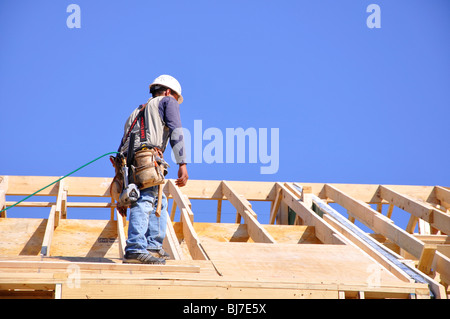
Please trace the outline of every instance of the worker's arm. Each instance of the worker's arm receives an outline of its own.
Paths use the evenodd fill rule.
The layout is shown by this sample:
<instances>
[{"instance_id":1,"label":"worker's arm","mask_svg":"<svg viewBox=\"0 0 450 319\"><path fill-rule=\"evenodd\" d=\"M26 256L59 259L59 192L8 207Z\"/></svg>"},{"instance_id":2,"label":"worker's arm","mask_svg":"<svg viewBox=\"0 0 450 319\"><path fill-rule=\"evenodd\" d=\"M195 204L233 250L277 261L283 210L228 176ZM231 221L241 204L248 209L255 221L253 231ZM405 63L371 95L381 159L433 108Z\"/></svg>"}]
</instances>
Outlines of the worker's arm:
<instances>
[{"instance_id":1,"label":"worker's arm","mask_svg":"<svg viewBox=\"0 0 450 319\"><path fill-rule=\"evenodd\" d=\"M159 110L161 117L166 125L169 129L170 144L174 153L175 159L177 164L185 164L186 162L185 148L184 143L184 139L178 102L174 98L170 97L165 97L160 101Z\"/></svg>"},{"instance_id":2,"label":"worker's arm","mask_svg":"<svg viewBox=\"0 0 450 319\"><path fill-rule=\"evenodd\" d=\"M184 139L181 122L181 118L179 110L179 104L174 98L166 97L161 100L160 105L160 113L162 117L165 124L169 129L170 142L175 156L176 162L179 166L178 174L178 178L175 183L180 187L185 186L187 182L188 178L188 173L187 171L184 144Z\"/></svg>"}]
</instances>

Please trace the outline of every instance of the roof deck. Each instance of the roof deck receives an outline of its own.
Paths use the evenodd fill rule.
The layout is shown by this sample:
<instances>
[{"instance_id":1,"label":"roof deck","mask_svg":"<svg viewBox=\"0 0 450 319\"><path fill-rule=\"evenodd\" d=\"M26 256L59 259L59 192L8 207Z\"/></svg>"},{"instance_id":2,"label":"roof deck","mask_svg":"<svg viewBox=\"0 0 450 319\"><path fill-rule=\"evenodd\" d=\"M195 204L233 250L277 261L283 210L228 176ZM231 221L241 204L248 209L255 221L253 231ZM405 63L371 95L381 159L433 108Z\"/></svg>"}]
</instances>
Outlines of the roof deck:
<instances>
[{"instance_id":1,"label":"roof deck","mask_svg":"<svg viewBox=\"0 0 450 319\"><path fill-rule=\"evenodd\" d=\"M0 182L0 209L11 207L1 213L0 224L0 297L15 298L272 298L447 298L450 279L450 188L435 186L375 185L191 180L184 188L177 187L173 180L167 180L163 189L169 201L167 232L163 247L172 257L165 265L135 265L122 263L127 231L128 220L117 213L108 191L112 178L68 177L43 190L30 200L17 204L17 198L28 195L58 179L57 177L21 176L2 176ZM214 209L208 208L200 220L192 202L197 201L213 201ZM399 210L408 216L406 226L397 225L393 217ZM268 205L264 212L253 208L264 202ZM38 216L43 210L46 216ZM233 214L230 222L230 208Z\"/></svg>"}]
</instances>

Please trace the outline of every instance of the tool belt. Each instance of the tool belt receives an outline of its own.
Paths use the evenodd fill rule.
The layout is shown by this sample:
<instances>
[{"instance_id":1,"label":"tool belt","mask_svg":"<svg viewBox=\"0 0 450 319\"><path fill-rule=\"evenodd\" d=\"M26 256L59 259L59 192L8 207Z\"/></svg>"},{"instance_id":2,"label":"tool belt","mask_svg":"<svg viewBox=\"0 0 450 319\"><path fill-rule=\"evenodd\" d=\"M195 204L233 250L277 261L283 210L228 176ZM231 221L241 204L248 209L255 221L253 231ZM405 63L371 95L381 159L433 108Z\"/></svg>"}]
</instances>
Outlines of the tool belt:
<instances>
[{"instance_id":1,"label":"tool belt","mask_svg":"<svg viewBox=\"0 0 450 319\"><path fill-rule=\"evenodd\" d=\"M162 153L159 149L155 148L150 149L143 149L136 152L134 158L133 168L132 170L133 178L136 184L140 189L144 189L153 186L164 184L167 173L167 163L163 160Z\"/></svg>"},{"instance_id":2,"label":"tool belt","mask_svg":"<svg viewBox=\"0 0 450 319\"><path fill-rule=\"evenodd\" d=\"M126 216L128 205L121 204L121 194L125 191L124 187L126 178L128 182L127 184L134 183L139 189L143 189L154 186L159 185L158 192L158 206L155 214L160 217L161 205L162 185L165 181L165 176L167 173L167 169L169 166L164 160L162 156L162 152L156 148L149 149L145 147L134 154L133 159L128 158L128 160L133 162L133 164L128 166L124 155L120 153L119 155L115 157L111 156L110 159L115 169L115 175L110 186L110 195L118 204L117 208L122 216ZM125 176L123 170L126 166L129 173L127 179Z\"/></svg>"}]
</instances>

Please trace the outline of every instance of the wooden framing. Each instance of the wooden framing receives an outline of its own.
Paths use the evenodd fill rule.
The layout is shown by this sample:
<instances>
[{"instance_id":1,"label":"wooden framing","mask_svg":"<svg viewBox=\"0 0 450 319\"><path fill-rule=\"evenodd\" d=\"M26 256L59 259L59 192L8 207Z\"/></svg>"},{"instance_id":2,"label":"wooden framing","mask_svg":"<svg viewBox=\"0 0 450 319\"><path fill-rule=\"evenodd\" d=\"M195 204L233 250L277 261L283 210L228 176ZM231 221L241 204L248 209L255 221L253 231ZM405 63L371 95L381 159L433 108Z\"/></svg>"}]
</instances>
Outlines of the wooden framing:
<instances>
[{"instance_id":1,"label":"wooden framing","mask_svg":"<svg viewBox=\"0 0 450 319\"><path fill-rule=\"evenodd\" d=\"M420 202L409 197L401 194L385 186L380 186L380 197L384 199L398 207L407 211L417 218L427 222L432 226L441 230L448 235L450 232L450 215L447 214L433 207L425 202Z\"/></svg>"},{"instance_id":2,"label":"wooden framing","mask_svg":"<svg viewBox=\"0 0 450 319\"><path fill-rule=\"evenodd\" d=\"M4 218L7 216L5 211L3 210L5 209L7 205L6 200L6 194L8 190L8 178L7 176L4 176L0 177L0 210L2 210L2 212L0 214L0 218Z\"/></svg>"},{"instance_id":3,"label":"wooden framing","mask_svg":"<svg viewBox=\"0 0 450 319\"><path fill-rule=\"evenodd\" d=\"M233 190L229 183L223 180L222 185L223 192L225 196L233 205L237 210L238 214L242 216L248 228L248 232L250 236L255 242L268 243L275 243L275 239L263 228L257 220L256 213L252 209L249 203Z\"/></svg>"},{"instance_id":4,"label":"wooden framing","mask_svg":"<svg viewBox=\"0 0 450 319\"><path fill-rule=\"evenodd\" d=\"M184 196L177 185L175 184L173 180L169 180L167 183L169 189L169 193L173 196L174 200L179 208L181 212L182 231L183 235L193 259L204 260L208 259L202 248L199 240L193 228L192 222L193 224L194 215L189 204L189 200L186 198Z\"/></svg>"},{"instance_id":5,"label":"wooden framing","mask_svg":"<svg viewBox=\"0 0 450 319\"><path fill-rule=\"evenodd\" d=\"M50 249L52 241L54 230L57 225L56 224L56 207L54 204L51 208L49 215L47 219L47 224L45 230L45 234L43 239L41 251L41 255L45 256L49 256L50 254Z\"/></svg>"},{"instance_id":6,"label":"wooden framing","mask_svg":"<svg viewBox=\"0 0 450 319\"><path fill-rule=\"evenodd\" d=\"M127 235L127 220L119 215L109 197L110 178L68 177L45 189L31 200L16 205L32 212L34 208L49 207L49 215L44 218L18 217L13 209L1 212L0 231L3 241L0 245L0 296L35 298L82 298L89 297L112 298L388 298L447 298L450 279L450 220L448 212L450 197L449 188L440 186L378 185L189 180L187 187L179 188L172 179L164 184L164 191L171 204L164 247L173 258L164 265L129 265L121 263ZM16 204L9 196L26 196L51 183L59 177L19 176L0 176L0 209ZM192 199L217 201L217 206L211 213L211 222L198 221L191 203ZM78 211L88 208L112 210L106 221L75 219L76 212L67 214L68 208ZM399 207L410 214L410 223L404 229L396 224L394 206ZM238 223L224 222L224 201L231 203ZM251 201L265 201L271 204L268 212L261 212L252 208ZM106 198L103 202L71 201L72 197ZM353 222L345 222L345 216L330 205L341 206ZM268 224L263 224L258 216L268 214ZM363 231L356 225L360 222L373 232ZM39 201L40 196L53 196L54 200ZM288 226L292 213L296 216L294 224ZM388 205L387 214L383 215L383 205ZM419 225L419 233L415 233L415 225ZM174 220L178 210L180 220ZM323 210L317 210L319 204Z\"/></svg>"}]
</instances>

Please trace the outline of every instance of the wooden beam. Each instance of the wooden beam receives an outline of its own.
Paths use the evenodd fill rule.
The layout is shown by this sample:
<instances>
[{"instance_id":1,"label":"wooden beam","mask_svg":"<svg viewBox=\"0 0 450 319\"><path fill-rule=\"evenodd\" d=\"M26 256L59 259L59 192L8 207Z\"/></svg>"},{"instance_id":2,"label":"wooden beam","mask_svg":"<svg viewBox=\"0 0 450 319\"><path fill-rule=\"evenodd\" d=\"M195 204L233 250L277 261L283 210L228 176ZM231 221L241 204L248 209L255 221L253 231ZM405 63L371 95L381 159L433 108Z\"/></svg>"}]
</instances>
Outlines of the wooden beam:
<instances>
[{"instance_id":1,"label":"wooden beam","mask_svg":"<svg viewBox=\"0 0 450 319\"><path fill-rule=\"evenodd\" d=\"M184 258L182 250L177 238L172 222L170 218L167 218L167 220L166 237L164 238L163 247L164 245L166 251L171 255L174 260L183 260Z\"/></svg>"},{"instance_id":2,"label":"wooden beam","mask_svg":"<svg viewBox=\"0 0 450 319\"><path fill-rule=\"evenodd\" d=\"M360 221L375 232L381 234L418 259L421 257L424 245L425 244L411 234L392 223L392 221L383 215L374 210L363 203L354 199L333 186L326 184L325 187L326 191L326 195L345 208L353 210L352 211ZM436 271L440 273L441 277L450 279L450 258L436 251Z\"/></svg>"},{"instance_id":3,"label":"wooden beam","mask_svg":"<svg viewBox=\"0 0 450 319\"><path fill-rule=\"evenodd\" d=\"M47 220L47 224L45 230L44 236L41 249L41 255L44 256L50 256L50 252L51 244L55 227L55 225L56 205L53 205L51 208L48 219Z\"/></svg>"},{"instance_id":4,"label":"wooden beam","mask_svg":"<svg viewBox=\"0 0 450 319\"><path fill-rule=\"evenodd\" d=\"M437 248L437 244L426 244L423 246L423 250L421 255L419 261L417 268L424 273L428 275L432 274L431 273L432 264L434 259Z\"/></svg>"},{"instance_id":5,"label":"wooden beam","mask_svg":"<svg viewBox=\"0 0 450 319\"><path fill-rule=\"evenodd\" d=\"M222 184L221 182L217 188L217 192L219 193L220 197L218 200L217 205L216 222L219 223L221 222L222 203L223 197L223 193Z\"/></svg>"},{"instance_id":6,"label":"wooden beam","mask_svg":"<svg viewBox=\"0 0 450 319\"><path fill-rule=\"evenodd\" d=\"M60 218L64 218L67 216L66 209L67 191L64 190L64 180L60 180L58 183L58 190L56 198L55 222L55 227L59 226L59 222Z\"/></svg>"},{"instance_id":7,"label":"wooden beam","mask_svg":"<svg viewBox=\"0 0 450 319\"><path fill-rule=\"evenodd\" d=\"M413 234L414 232L414 230L418 222L419 218L413 215L411 215L407 225L405 229L407 233Z\"/></svg>"},{"instance_id":8,"label":"wooden beam","mask_svg":"<svg viewBox=\"0 0 450 319\"><path fill-rule=\"evenodd\" d=\"M325 188L327 196L343 207L351 211L358 220L365 225L377 233L379 233L388 238L396 244L410 253L417 258L419 258L422 251L422 247L423 243L418 240L393 223L390 219L379 213L366 204L351 197L335 187L326 183Z\"/></svg>"},{"instance_id":9,"label":"wooden beam","mask_svg":"<svg viewBox=\"0 0 450 319\"><path fill-rule=\"evenodd\" d=\"M446 210L450 210L450 190L442 187L440 186L435 186L434 191L436 199L439 201L440 206L444 207Z\"/></svg>"},{"instance_id":10,"label":"wooden beam","mask_svg":"<svg viewBox=\"0 0 450 319\"><path fill-rule=\"evenodd\" d=\"M200 268L198 265L180 264L181 263L163 265L157 264L135 264L125 263L103 262L84 262L62 261L53 261L50 259L45 259L41 260L0 260L0 269L4 270L9 268L14 269L30 269L39 271L44 269L47 270L59 270L66 271L70 266L77 265L81 271L97 271L94 275L94 280L99 280L102 276L101 272L106 271L121 271L125 273L129 273L137 271L142 271L146 273L159 272L175 272L200 273ZM89 277L88 272L85 277ZM132 276L137 276L134 272ZM109 277L110 281L113 278Z\"/></svg>"},{"instance_id":11,"label":"wooden beam","mask_svg":"<svg viewBox=\"0 0 450 319\"><path fill-rule=\"evenodd\" d=\"M174 221L177 207L176 201L174 200L173 199L172 204L170 218L171 221Z\"/></svg>"},{"instance_id":12,"label":"wooden beam","mask_svg":"<svg viewBox=\"0 0 450 319\"><path fill-rule=\"evenodd\" d=\"M446 214L430 205L429 203L425 202L420 202L408 196L395 191L388 187L381 185L380 188L380 196L396 206L410 213L415 216L424 220L428 222L431 226L440 230L446 234L450 234L450 215Z\"/></svg>"},{"instance_id":13,"label":"wooden beam","mask_svg":"<svg viewBox=\"0 0 450 319\"><path fill-rule=\"evenodd\" d=\"M6 208L7 207L6 200L6 195L8 188L8 176L0 176L0 211ZM7 213L6 211L2 211L0 215L0 218L5 218L7 217Z\"/></svg>"},{"instance_id":14,"label":"wooden beam","mask_svg":"<svg viewBox=\"0 0 450 319\"><path fill-rule=\"evenodd\" d=\"M312 195L312 200L323 212L323 219L331 225L358 247L365 252L402 281L409 282L410 278L398 265L401 263L392 258L402 259L393 252L387 255L385 250L380 243L362 231L350 221L345 222L346 220L344 217L315 195ZM324 206L327 209L323 209Z\"/></svg>"},{"instance_id":15,"label":"wooden beam","mask_svg":"<svg viewBox=\"0 0 450 319\"><path fill-rule=\"evenodd\" d=\"M109 208L113 209L117 206L116 205L115 203L99 202L66 202L66 207L69 208ZM57 202L43 202L29 201L25 201L16 205L15 207L50 207L57 204L55 203ZM10 201L6 201L6 206L10 206L16 203L17 202Z\"/></svg>"},{"instance_id":16,"label":"wooden beam","mask_svg":"<svg viewBox=\"0 0 450 319\"><path fill-rule=\"evenodd\" d=\"M66 184L70 190L68 196L81 196L110 197L109 187L113 178L85 177L75 177L71 176L64 179ZM274 186L275 182L232 181L227 182L240 194L244 195L247 200L252 201L273 201L276 195ZM58 176L8 176L9 182L8 195L28 195L58 179ZM189 183L183 187L183 193L187 195L190 199L204 199L217 200L221 198L221 194L220 189L221 181L217 180L189 180ZM380 201L376 193L379 185L369 184L330 184L341 189L356 199L371 203L379 203ZM433 190L434 186L392 185L388 186L396 191L425 201ZM311 187L313 193L318 196L324 185L323 183L301 183L305 187ZM37 195L40 196L57 195L57 187L53 186L45 189Z\"/></svg>"},{"instance_id":17,"label":"wooden beam","mask_svg":"<svg viewBox=\"0 0 450 319\"><path fill-rule=\"evenodd\" d=\"M123 260L125 252L126 242L126 237L125 233L124 226L126 222L126 217L122 216L115 208L115 212L117 221L117 229L119 248L119 258Z\"/></svg>"},{"instance_id":18,"label":"wooden beam","mask_svg":"<svg viewBox=\"0 0 450 319\"><path fill-rule=\"evenodd\" d=\"M418 222L418 230L419 234L426 235L432 234L431 233L431 228L429 223L421 219L419 219Z\"/></svg>"},{"instance_id":19,"label":"wooden beam","mask_svg":"<svg viewBox=\"0 0 450 319\"><path fill-rule=\"evenodd\" d=\"M174 201L180 210L184 208L189 216L189 218L193 223L194 215L191 209L191 205L189 199L182 193L180 189L175 183L173 180L168 180L167 183L168 190L169 194L173 197Z\"/></svg>"},{"instance_id":20,"label":"wooden beam","mask_svg":"<svg viewBox=\"0 0 450 319\"><path fill-rule=\"evenodd\" d=\"M216 218L216 222L219 223L221 222L221 213L222 203L222 199L219 199L217 205L217 211Z\"/></svg>"},{"instance_id":21,"label":"wooden beam","mask_svg":"<svg viewBox=\"0 0 450 319\"><path fill-rule=\"evenodd\" d=\"M197 235L193 226L194 215L189 204L188 197L187 199L173 180L168 180L167 183L168 188L168 192L172 195L180 211L180 218L182 223L183 235L191 255L194 260L206 260L208 259L201 245L200 241Z\"/></svg>"},{"instance_id":22,"label":"wooden beam","mask_svg":"<svg viewBox=\"0 0 450 319\"><path fill-rule=\"evenodd\" d=\"M393 204L389 204L388 210L386 216L391 219L392 218L392 214L393 212L394 206Z\"/></svg>"},{"instance_id":23,"label":"wooden beam","mask_svg":"<svg viewBox=\"0 0 450 319\"><path fill-rule=\"evenodd\" d=\"M0 211L6 208L6 192L4 190L0 189ZM0 218L5 218L7 217L7 213L6 211L2 211L0 215Z\"/></svg>"},{"instance_id":24,"label":"wooden beam","mask_svg":"<svg viewBox=\"0 0 450 319\"><path fill-rule=\"evenodd\" d=\"M250 204L238 194L236 193L227 181L222 181L222 187L224 196L228 199L237 210L239 214L243 217L245 222L247 225L247 230L249 235L253 241L263 243L276 243L275 239L265 230L257 220L256 214L252 209Z\"/></svg>"},{"instance_id":25,"label":"wooden beam","mask_svg":"<svg viewBox=\"0 0 450 319\"><path fill-rule=\"evenodd\" d=\"M274 202L273 203L272 208L270 213L270 217L269 224L274 224L275 222L276 216L279 210L281 201L282 201L282 190L279 186L275 186L277 187L277 194Z\"/></svg>"},{"instance_id":26,"label":"wooden beam","mask_svg":"<svg viewBox=\"0 0 450 319\"><path fill-rule=\"evenodd\" d=\"M200 241L196 233L191 221L190 217L186 208L181 208L181 219L184 239L188 247L189 251L191 255L193 260L208 260L207 256L200 245Z\"/></svg>"},{"instance_id":27,"label":"wooden beam","mask_svg":"<svg viewBox=\"0 0 450 319\"><path fill-rule=\"evenodd\" d=\"M295 194L290 190L280 183L278 183L282 190L282 198L285 203L301 218L305 225L315 226L315 235L322 243L327 244L347 244L346 240L341 234L325 221L321 218L313 211L304 204L300 199L301 194L299 192L295 192Z\"/></svg>"}]
</instances>

